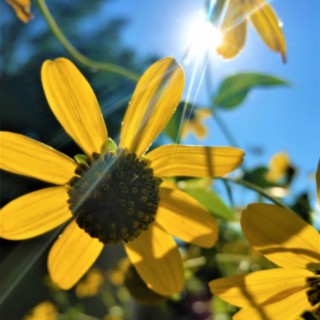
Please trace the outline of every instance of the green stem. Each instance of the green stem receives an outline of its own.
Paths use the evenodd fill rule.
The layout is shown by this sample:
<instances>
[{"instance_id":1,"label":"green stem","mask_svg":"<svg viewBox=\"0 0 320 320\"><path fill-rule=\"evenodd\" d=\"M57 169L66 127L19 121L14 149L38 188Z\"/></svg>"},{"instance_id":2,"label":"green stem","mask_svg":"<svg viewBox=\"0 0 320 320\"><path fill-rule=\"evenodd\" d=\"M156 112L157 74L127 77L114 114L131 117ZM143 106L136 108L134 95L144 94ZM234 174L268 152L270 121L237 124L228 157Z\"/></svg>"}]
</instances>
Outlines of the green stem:
<instances>
[{"instance_id":1,"label":"green stem","mask_svg":"<svg viewBox=\"0 0 320 320\"><path fill-rule=\"evenodd\" d=\"M266 192L265 190L261 188L256 185L244 180L240 179L222 178L218 178L225 181L229 181L239 185L241 185L256 192L269 200L279 206L291 212L293 212L290 208L277 199Z\"/></svg>"},{"instance_id":2,"label":"green stem","mask_svg":"<svg viewBox=\"0 0 320 320\"><path fill-rule=\"evenodd\" d=\"M115 73L134 81L138 81L139 75L127 69L110 63L106 63L93 60L87 57L80 52L70 43L61 30L55 21L48 8L44 0L37 0L38 5L41 11L51 30L56 37L62 45L68 52L72 57L82 64L91 68L102 71Z\"/></svg>"}]
</instances>

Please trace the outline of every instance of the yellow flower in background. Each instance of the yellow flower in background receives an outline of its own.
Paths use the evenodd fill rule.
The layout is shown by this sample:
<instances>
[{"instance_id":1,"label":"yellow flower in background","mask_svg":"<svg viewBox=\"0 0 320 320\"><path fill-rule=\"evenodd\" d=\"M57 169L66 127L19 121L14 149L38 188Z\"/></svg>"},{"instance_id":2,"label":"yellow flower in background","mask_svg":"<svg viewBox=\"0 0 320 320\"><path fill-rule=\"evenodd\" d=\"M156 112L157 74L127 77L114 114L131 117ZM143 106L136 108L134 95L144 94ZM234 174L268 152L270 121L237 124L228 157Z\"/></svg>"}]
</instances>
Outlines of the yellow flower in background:
<instances>
[{"instance_id":1,"label":"yellow flower in background","mask_svg":"<svg viewBox=\"0 0 320 320\"><path fill-rule=\"evenodd\" d=\"M12 7L15 12L17 16L22 22L26 23L30 21L33 17L30 10L31 4L30 0L6 0L7 3Z\"/></svg>"},{"instance_id":2,"label":"yellow flower in background","mask_svg":"<svg viewBox=\"0 0 320 320\"><path fill-rule=\"evenodd\" d=\"M86 275L84 279L77 283L75 290L76 295L80 298L92 297L97 295L104 281L104 277L102 273L97 269L91 269Z\"/></svg>"},{"instance_id":3,"label":"yellow flower in background","mask_svg":"<svg viewBox=\"0 0 320 320\"><path fill-rule=\"evenodd\" d=\"M225 11L223 8L221 11L221 19L219 28L223 35L222 44L217 49L217 53L228 59L235 57L245 45L247 30L247 22L251 22L253 26L265 44L272 50L277 52L281 55L283 62L286 62L286 43L284 35L282 31L281 24L271 6L264 0L232 0L228 1L224 0L220 0L220 4L221 8L228 5Z\"/></svg>"},{"instance_id":4,"label":"yellow flower in background","mask_svg":"<svg viewBox=\"0 0 320 320\"><path fill-rule=\"evenodd\" d=\"M23 318L23 320L57 320L58 318L58 311L54 304L49 301L45 301L35 306L28 315Z\"/></svg>"},{"instance_id":5,"label":"yellow flower in background","mask_svg":"<svg viewBox=\"0 0 320 320\"><path fill-rule=\"evenodd\" d=\"M313 311L317 319L320 319L320 236L317 230L293 213L275 205L258 203L249 205L242 215L241 224L244 234L251 245L268 259L282 268L259 271L244 275L239 275L213 280L209 284L212 293L229 303L242 308L239 312L234 315L233 319L277 320L282 319L295 320L305 311Z\"/></svg>"},{"instance_id":6,"label":"yellow flower in background","mask_svg":"<svg viewBox=\"0 0 320 320\"><path fill-rule=\"evenodd\" d=\"M288 156L285 152L281 152L276 154L271 158L271 159L269 163L269 170L266 174L266 178L268 181L276 183L283 182L283 184L287 185L291 182L296 170L292 165Z\"/></svg>"},{"instance_id":7,"label":"yellow flower in background","mask_svg":"<svg viewBox=\"0 0 320 320\"><path fill-rule=\"evenodd\" d=\"M184 138L188 135L189 132L193 132L198 139L203 139L205 138L207 134L207 130L206 126L202 123L203 121L204 120L212 115L212 112L208 109L203 108L199 108L191 111L189 117L183 120L181 131L183 139Z\"/></svg>"},{"instance_id":8,"label":"yellow flower in background","mask_svg":"<svg viewBox=\"0 0 320 320\"><path fill-rule=\"evenodd\" d=\"M218 177L229 173L242 163L243 151L235 148L173 145L160 146L146 154L147 149L165 127L180 101L184 84L183 69L171 58L165 58L153 64L142 76L137 85L121 126L119 149L109 138L98 102L89 84L76 67L67 59L61 58L54 61L45 61L41 73L45 94L52 111L65 130L86 154L75 157L76 161L46 145L24 136L10 132L0 132L1 149L0 168L7 171L39 179L56 185L27 194L14 200L1 209L1 237L13 240L27 239L45 233L68 221L68 225L53 245L48 255L48 270L53 282L62 289L69 289L78 282L99 256L105 244L123 243L129 259L147 286L159 294L168 295L181 291L184 284L182 260L172 234L184 241L211 248L217 240L217 223L203 206L190 196L161 180L172 176Z\"/></svg>"}]
</instances>

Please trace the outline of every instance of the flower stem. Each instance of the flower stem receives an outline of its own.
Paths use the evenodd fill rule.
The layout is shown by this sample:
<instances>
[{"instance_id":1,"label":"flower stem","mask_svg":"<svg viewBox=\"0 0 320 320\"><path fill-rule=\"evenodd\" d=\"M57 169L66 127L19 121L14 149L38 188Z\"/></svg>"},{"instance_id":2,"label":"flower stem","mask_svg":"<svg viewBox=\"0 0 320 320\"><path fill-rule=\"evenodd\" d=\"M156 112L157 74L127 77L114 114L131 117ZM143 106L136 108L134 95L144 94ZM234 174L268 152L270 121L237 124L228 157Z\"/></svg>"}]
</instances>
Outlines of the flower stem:
<instances>
[{"instance_id":1,"label":"flower stem","mask_svg":"<svg viewBox=\"0 0 320 320\"><path fill-rule=\"evenodd\" d=\"M224 177L226 178L218 178L224 181L229 181L239 185L241 185L256 192L260 195L266 198L275 204L291 212L293 212L292 209L287 206L282 202L276 198L267 193L265 190L254 184L249 182L242 179L236 179L228 178Z\"/></svg>"},{"instance_id":2,"label":"flower stem","mask_svg":"<svg viewBox=\"0 0 320 320\"><path fill-rule=\"evenodd\" d=\"M55 35L58 40L62 45L68 52L72 57L82 64L93 69L94 69L106 72L110 72L118 74L127 78L134 81L138 81L139 75L125 68L109 63L102 62L93 60L87 57L80 52L70 43L61 30L55 21L48 8L44 0L37 0L38 5L53 34Z\"/></svg>"}]
</instances>

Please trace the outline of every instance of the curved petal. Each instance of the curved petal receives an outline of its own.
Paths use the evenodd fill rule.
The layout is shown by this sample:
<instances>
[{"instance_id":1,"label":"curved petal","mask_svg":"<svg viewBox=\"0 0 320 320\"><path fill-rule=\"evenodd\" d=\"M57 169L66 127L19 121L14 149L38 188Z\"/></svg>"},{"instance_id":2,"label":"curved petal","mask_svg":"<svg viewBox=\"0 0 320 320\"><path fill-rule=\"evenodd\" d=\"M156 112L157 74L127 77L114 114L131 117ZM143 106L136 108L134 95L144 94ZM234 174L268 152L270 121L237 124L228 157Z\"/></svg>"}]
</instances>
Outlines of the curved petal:
<instances>
[{"instance_id":1,"label":"curved petal","mask_svg":"<svg viewBox=\"0 0 320 320\"><path fill-rule=\"evenodd\" d=\"M171 236L154 223L150 228L142 233L139 237L132 241L125 244L126 251L131 262L135 267L140 276L150 289L162 295L168 296L181 291L184 285L184 273L181 256L180 255L176 244Z\"/></svg>"},{"instance_id":2,"label":"curved petal","mask_svg":"<svg viewBox=\"0 0 320 320\"><path fill-rule=\"evenodd\" d=\"M250 0L247 4L248 11L251 11L250 19L254 27L266 45L271 49L281 54L283 62L287 61L286 60L286 43L285 38L280 25L281 25L275 13L270 5L264 0Z\"/></svg>"},{"instance_id":3,"label":"curved petal","mask_svg":"<svg viewBox=\"0 0 320 320\"><path fill-rule=\"evenodd\" d=\"M71 158L46 145L37 141L22 135L10 132L0 131L0 138L1 151L0 164L0 168L10 172L34 178L59 185L65 185L74 176L77 165Z\"/></svg>"},{"instance_id":4,"label":"curved petal","mask_svg":"<svg viewBox=\"0 0 320 320\"><path fill-rule=\"evenodd\" d=\"M234 320L246 320L250 319L261 320L267 320L292 319L296 319L306 310L310 309L310 305L306 297L306 291L299 291L284 299L268 305L255 308L246 308L235 314L233 317Z\"/></svg>"},{"instance_id":5,"label":"curved petal","mask_svg":"<svg viewBox=\"0 0 320 320\"><path fill-rule=\"evenodd\" d=\"M229 3L229 7L228 7L221 27L220 27L223 37L221 45L216 49L217 53L221 55L226 59L234 58L241 50L245 45L247 30L247 24L243 5L241 1L234 1Z\"/></svg>"},{"instance_id":6,"label":"curved petal","mask_svg":"<svg viewBox=\"0 0 320 320\"><path fill-rule=\"evenodd\" d=\"M256 203L248 206L243 212L241 219L241 225L244 233L249 242L255 249L259 251L267 258L276 264L283 267L296 268L320 267L320 235L316 230L301 219L297 215L277 206L268 204Z\"/></svg>"},{"instance_id":7,"label":"curved petal","mask_svg":"<svg viewBox=\"0 0 320 320\"><path fill-rule=\"evenodd\" d=\"M72 62L64 58L60 58L53 61L45 61L41 70L41 78L46 97L52 111L64 129L90 158L94 152L100 153L103 146L107 141L107 131L100 109L98 102L94 93L88 82Z\"/></svg>"},{"instance_id":8,"label":"curved petal","mask_svg":"<svg viewBox=\"0 0 320 320\"><path fill-rule=\"evenodd\" d=\"M31 238L39 235L51 230L65 222L72 217L72 216L68 208L68 195L65 187L50 187L29 193L14 200L9 203L0 210L1 219L0 222L0 237L12 240L21 240Z\"/></svg>"},{"instance_id":9,"label":"curved petal","mask_svg":"<svg viewBox=\"0 0 320 320\"><path fill-rule=\"evenodd\" d=\"M78 227L77 223L73 220L63 232L53 245L48 256L48 270L53 282L59 287L66 290L70 288L77 283L80 278L81 278L97 259L103 249L104 245L96 239L91 237L84 231Z\"/></svg>"},{"instance_id":10,"label":"curved petal","mask_svg":"<svg viewBox=\"0 0 320 320\"><path fill-rule=\"evenodd\" d=\"M286 299L297 292L303 291L305 295L304 299L307 299L306 291L307 289L307 285L306 278L314 275L314 273L305 269L294 269L280 268L278 269L266 270L254 272L246 275L240 275L232 276L211 281L209 285L211 292L227 302L236 306L245 308L250 307L257 307L263 304L263 305L273 303L279 300ZM250 317L246 319L256 319Z\"/></svg>"},{"instance_id":11,"label":"curved petal","mask_svg":"<svg viewBox=\"0 0 320 320\"><path fill-rule=\"evenodd\" d=\"M120 136L120 147L125 148L134 153L139 157L147 150L150 145L160 133L171 118L179 103L182 95L184 84L184 76L182 67L177 64L173 58L165 58L155 63L147 69L140 79L137 85L127 110L124 118Z\"/></svg>"},{"instance_id":12,"label":"curved petal","mask_svg":"<svg viewBox=\"0 0 320 320\"><path fill-rule=\"evenodd\" d=\"M240 166L243 160L244 152L240 149L229 147L216 147L194 146L172 145L165 145L155 149L146 155L146 159L150 160L155 175L160 177L179 176L202 177L217 177L225 175Z\"/></svg>"},{"instance_id":13,"label":"curved petal","mask_svg":"<svg viewBox=\"0 0 320 320\"><path fill-rule=\"evenodd\" d=\"M196 200L187 194L177 189L175 189L166 187L160 186L160 201L158 210L155 219L157 223L161 226L169 233L177 237L186 242L192 243L204 247L212 247L216 242L218 235L218 225L216 221L204 207Z\"/></svg>"}]
</instances>

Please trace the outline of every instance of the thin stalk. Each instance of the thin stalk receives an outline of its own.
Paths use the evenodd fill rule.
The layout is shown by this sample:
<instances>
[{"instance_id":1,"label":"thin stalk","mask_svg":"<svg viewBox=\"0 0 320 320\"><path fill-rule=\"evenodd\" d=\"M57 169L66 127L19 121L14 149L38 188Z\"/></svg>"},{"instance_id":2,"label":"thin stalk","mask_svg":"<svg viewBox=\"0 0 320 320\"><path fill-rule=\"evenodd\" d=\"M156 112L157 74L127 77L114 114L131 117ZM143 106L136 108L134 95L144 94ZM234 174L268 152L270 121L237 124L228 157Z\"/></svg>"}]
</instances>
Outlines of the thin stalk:
<instances>
[{"instance_id":1,"label":"thin stalk","mask_svg":"<svg viewBox=\"0 0 320 320\"><path fill-rule=\"evenodd\" d=\"M244 180L240 179L222 178L218 178L225 181L229 181L239 185L241 185L256 192L260 195L266 198L277 205L291 212L293 212L292 209L287 206L279 200L269 194L263 189L254 184Z\"/></svg>"},{"instance_id":2,"label":"thin stalk","mask_svg":"<svg viewBox=\"0 0 320 320\"><path fill-rule=\"evenodd\" d=\"M102 71L115 73L134 81L138 81L139 75L125 68L109 63L102 62L93 60L87 57L80 52L70 43L61 30L55 21L48 8L44 0L37 0L38 5L40 9L52 32L58 40L73 58L82 64L93 69Z\"/></svg>"}]
</instances>

